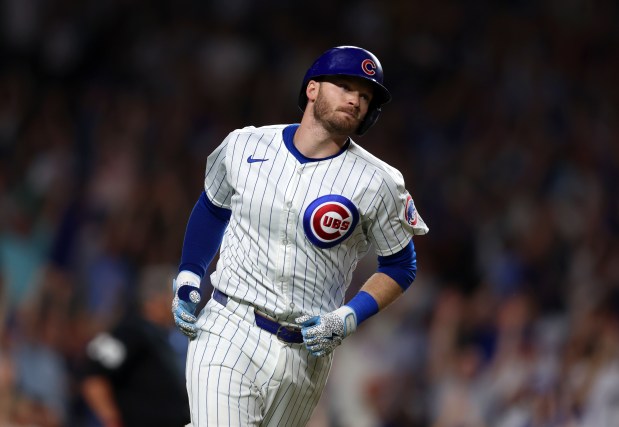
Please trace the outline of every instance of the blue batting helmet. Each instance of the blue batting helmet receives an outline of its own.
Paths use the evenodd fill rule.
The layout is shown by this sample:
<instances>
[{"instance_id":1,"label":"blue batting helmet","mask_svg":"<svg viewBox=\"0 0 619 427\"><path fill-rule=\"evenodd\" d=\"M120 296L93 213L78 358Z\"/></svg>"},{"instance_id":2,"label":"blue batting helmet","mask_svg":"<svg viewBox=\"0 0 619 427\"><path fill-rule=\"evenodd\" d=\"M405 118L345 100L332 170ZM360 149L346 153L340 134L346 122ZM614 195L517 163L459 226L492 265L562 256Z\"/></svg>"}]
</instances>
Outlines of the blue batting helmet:
<instances>
[{"instance_id":1,"label":"blue batting helmet","mask_svg":"<svg viewBox=\"0 0 619 427\"><path fill-rule=\"evenodd\" d=\"M353 46L339 46L328 50L319 57L306 72L301 89L298 102L300 109L304 110L308 101L306 94L307 83L311 80L316 80L321 77L332 76L348 76L362 78L371 82L374 89L373 97L366 115L356 132L359 136L363 134L377 121L381 111L381 106L391 100L391 94L383 85L383 72L382 67L377 57L367 50Z\"/></svg>"}]
</instances>

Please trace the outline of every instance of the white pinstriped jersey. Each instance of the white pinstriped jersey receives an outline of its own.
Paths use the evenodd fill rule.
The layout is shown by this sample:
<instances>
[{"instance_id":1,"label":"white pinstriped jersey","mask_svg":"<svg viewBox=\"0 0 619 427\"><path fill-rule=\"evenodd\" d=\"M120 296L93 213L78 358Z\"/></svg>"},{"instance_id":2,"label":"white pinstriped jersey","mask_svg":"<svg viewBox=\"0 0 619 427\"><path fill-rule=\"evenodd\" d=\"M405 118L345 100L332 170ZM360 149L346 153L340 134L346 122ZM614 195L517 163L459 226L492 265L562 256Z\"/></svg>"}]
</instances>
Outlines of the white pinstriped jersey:
<instances>
[{"instance_id":1,"label":"white pinstriped jersey","mask_svg":"<svg viewBox=\"0 0 619 427\"><path fill-rule=\"evenodd\" d=\"M413 200L405 188L401 173L365 150L351 140L345 150L332 157L316 161L300 162L301 155L291 143L285 144L283 132L287 125L274 125L257 128L248 127L231 132L217 149L208 157L205 176L205 191L214 205L232 210L232 214L224 236L216 269L210 278L213 286L235 299L244 301L284 321L292 321L301 314L315 315L335 310L344 303L345 292L351 281L353 270L372 245L379 256L392 255L404 248L414 234L424 234L429 230L416 211Z\"/></svg>"}]
</instances>

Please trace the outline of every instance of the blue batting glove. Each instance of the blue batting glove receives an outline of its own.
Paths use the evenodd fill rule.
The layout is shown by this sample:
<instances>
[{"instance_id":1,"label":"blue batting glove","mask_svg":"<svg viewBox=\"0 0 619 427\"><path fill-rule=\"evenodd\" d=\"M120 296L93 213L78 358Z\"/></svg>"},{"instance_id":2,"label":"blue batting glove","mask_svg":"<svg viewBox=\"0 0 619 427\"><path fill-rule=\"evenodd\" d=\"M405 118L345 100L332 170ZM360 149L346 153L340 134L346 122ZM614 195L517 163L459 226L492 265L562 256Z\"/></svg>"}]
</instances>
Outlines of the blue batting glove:
<instances>
[{"instance_id":1,"label":"blue batting glove","mask_svg":"<svg viewBox=\"0 0 619 427\"><path fill-rule=\"evenodd\" d=\"M318 357L323 357L331 353L338 346L342 343L343 339L351 334L356 330L357 324L356 314L352 308L345 305L332 312L317 316L304 315L295 320L301 327L301 331L305 346L312 355Z\"/></svg>"},{"instance_id":2,"label":"blue batting glove","mask_svg":"<svg viewBox=\"0 0 619 427\"><path fill-rule=\"evenodd\" d=\"M201 294L199 286L200 280L198 276L193 273L186 271L182 271L173 282L174 298L172 302L172 311L175 323L181 332L192 340L196 338L197 334L197 327L194 325L198 318L194 315L197 306L201 300Z\"/></svg>"}]
</instances>

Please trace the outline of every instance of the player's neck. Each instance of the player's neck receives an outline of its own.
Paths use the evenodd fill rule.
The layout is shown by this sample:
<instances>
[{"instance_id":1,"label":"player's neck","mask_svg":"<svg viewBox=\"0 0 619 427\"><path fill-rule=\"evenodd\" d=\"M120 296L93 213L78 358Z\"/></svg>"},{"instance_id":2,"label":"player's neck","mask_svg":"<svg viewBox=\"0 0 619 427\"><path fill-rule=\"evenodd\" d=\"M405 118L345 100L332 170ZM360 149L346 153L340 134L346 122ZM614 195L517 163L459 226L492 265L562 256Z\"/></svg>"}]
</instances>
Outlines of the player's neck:
<instances>
[{"instance_id":1,"label":"player's neck","mask_svg":"<svg viewBox=\"0 0 619 427\"><path fill-rule=\"evenodd\" d=\"M293 140L294 144L298 151L306 157L312 159L320 159L329 157L338 154L348 139L348 136L339 136L335 137L327 132L324 128L315 123L310 124L302 122L295 134Z\"/></svg>"}]
</instances>

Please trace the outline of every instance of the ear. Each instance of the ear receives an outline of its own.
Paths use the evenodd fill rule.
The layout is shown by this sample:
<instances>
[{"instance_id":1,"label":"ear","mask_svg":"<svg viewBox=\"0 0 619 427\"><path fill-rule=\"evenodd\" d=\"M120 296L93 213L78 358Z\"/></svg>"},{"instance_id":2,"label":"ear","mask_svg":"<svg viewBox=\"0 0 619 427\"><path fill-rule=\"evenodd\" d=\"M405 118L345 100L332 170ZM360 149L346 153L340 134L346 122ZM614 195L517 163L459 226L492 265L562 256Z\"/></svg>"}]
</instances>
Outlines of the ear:
<instances>
[{"instance_id":1,"label":"ear","mask_svg":"<svg viewBox=\"0 0 619 427\"><path fill-rule=\"evenodd\" d=\"M314 80L310 80L307 85L306 90L306 97L307 95L308 102L313 101L315 101L317 97L319 89L319 82L318 82Z\"/></svg>"}]
</instances>

